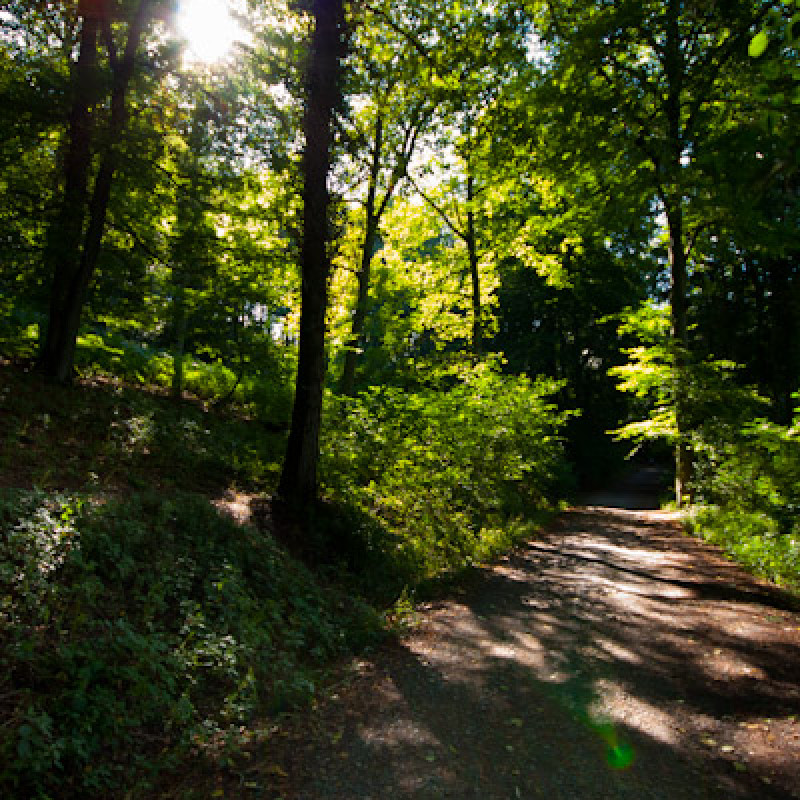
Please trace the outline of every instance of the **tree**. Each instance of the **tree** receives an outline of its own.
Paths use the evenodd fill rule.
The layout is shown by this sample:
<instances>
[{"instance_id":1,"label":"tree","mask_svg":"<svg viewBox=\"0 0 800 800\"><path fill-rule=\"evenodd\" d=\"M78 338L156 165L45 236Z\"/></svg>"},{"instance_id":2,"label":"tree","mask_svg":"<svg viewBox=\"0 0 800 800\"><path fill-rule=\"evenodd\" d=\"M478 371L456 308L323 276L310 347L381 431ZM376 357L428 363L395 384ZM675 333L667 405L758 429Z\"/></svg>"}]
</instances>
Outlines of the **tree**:
<instances>
[{"instance_id":1,"label":"tree","mask_svg":"<svg viewBox=\"0 0 800 800\"><path fill-rule=\"evenodd\" d=\"M752 31L766 14L766 5L748 2L726 2L724 15L714 5L702 6L675 1L603 3L584 0L532 5L549 48L548 78L542 95L552 112L546 134L552 152L560 152L559 159L567 161L567 169L589 166L606 177L621 196L607 198L619 204L632 197L640 212L663 213L668 249L672 345L675 349L674 398L678 430L676 452L676 495L680 503L691 475L691 456L687 437L688 397L683 380L691 349L688 322L688 282L692 247L707 219L696 213L694 200L705 179L696 164L712 133L734 123L738 104L735 69L743 63Z\"/></svg>"},{"instance_id":2,"label":"tree","mask_svg":"<svg viewBox=\"0 0 800 800\"><path fill-rule=\"evenodd\" d=\"M45 220L50 216L54 203L53 187L56 164L53 155L53 145L60 135L59 120L66 118L66 89L69 77L62 47L69 50L74 47L77 30L76 14L63 10L14 2L4 3L0 23L0 101L4 110L0 123L0 180L4 186L0 198L0 217L5 239L0 260L0 277L5 307L13 305L17 314L29 316L32 309L42 305L46 294L39 256L46 231Z\"/></svg>"},{"instance_id":3,"label":"tree","mask_svg":"<svg viewBox=\"0 0 800 800\"><path fill-rule=\"evenodd\" d=\"M114 176L117 169L119 141L125 129L127 118L126 100L140 45L147 28L161 9L158 0L141 0L122 14L127 24L127 36L124 48L120 52L114 35L115 8L109 0L80 0L79 10L82 20L78 57L74 72L73 95L64 157L63 186L60 211L50 227L45 255L45 266L52 276L49 313L39 356L39 366L44 373L66 384L71 380L81 314L100 251ZM101 42L105 44L110 72L109 120L100 138L95 124L100 97L99 52ZM98 149L100 154L91 192L89 186L93 172L94 155Z\"/></svg>"},{"instance_id":4,"label":"tree","mask_svg":"<svg viewBox=\"0 0 800 800\"><path fill-rule=\"evenodd\" d=\"M285 502L297 509L315 500L317 495L317 470L325 365L325 331L328 284L331 267L330 251L328 176L331 168L332 126L335 111L341 103L341 61L344 51L345 22L343 0L314 0L312 7L314 26L308 59L307 93L303 127L305 142L303 156L303 222L301 252L302 302L298 363L291 425L278 493Z\"/></svg>"},{"instance_id":5,"label":"tree","mask_svg":"<svg viewBox=\"0 0 800 800\"><path fill-rule=\"evenodd\" d=\"M431 64L433 94L437 101L437 120L446 132L446 137L439 137L440 162L457 162L457 170L444 169L450 174L451 202L438 202L414 180L415 189L461 242L466 252L470 291L472 353L478 358L483 352L488 317L484 302L485 291L481 263L490 245L482 230L485 222L482 196L496 183L488 165L494 135L492 110L498 98L525 68L526 21L513 4L477 3L471 6L453 5L437 17L438 42L426 52ZM441 183L447 182L442 174Z\"/></svg>"},{"instance_id":6,"label":"tree","mask_svg":"<svg viewBox=\"0 0 800 800\"><path fill-rule=\"evenodd\" d=\"M365 324L367 316L373 259L379 244L381 221L406 174L420 137L424 132L431 118L431 102L423 88L418 85L420 72L420 53L387 24L384 16L376 14L370 26L362 25L352 48L355 64L351 64L349 90L364 106L343 117L344 134L356 174L355 179L366 193L363 199L363 231L357 256L356 281L356 298L346 342L340 389L343 394L353 395L359 357L363 349Z\"/></svg>"}]
</instances>

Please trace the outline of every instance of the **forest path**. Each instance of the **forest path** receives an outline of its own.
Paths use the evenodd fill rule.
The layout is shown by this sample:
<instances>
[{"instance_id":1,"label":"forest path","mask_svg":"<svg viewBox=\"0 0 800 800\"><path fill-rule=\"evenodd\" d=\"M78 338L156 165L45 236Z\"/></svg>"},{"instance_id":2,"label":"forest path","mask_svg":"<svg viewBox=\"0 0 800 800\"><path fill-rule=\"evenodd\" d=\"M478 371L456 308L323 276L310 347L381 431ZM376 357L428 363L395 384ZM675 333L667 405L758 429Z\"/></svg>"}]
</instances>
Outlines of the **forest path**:
<instances>
[{"instance_id":1,"label":"forest path","mask_svg":"<svg viewBox=\"0 0 800 800\"><path fill-rule=\"evenodd\" d=\"M267 745L266 760L251 773L272 786L271 797L297 800L427 798L564 798L800 798L800 620L788 596L742 572L707 545L683 534L673 515L652 509L649 478L639 478L613 493L586 497L587 504L565 512L542 536L479 575L454 598L422 610L420 625L408 636L379 650L346 686Z\"/></svg>"}]
</instances>

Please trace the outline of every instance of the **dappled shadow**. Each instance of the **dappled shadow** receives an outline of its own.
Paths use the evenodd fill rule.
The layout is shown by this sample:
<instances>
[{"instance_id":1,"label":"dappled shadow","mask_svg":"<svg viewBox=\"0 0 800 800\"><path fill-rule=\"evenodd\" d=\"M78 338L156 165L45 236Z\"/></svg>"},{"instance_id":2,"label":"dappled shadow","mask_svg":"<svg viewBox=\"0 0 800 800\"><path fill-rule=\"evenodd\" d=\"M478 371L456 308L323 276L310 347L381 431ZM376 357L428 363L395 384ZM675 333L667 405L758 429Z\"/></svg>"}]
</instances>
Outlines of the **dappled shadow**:
<instances>
[{"instance_id":1,"label":"dappled shadow","mask_svg":"<svg viewBox=\"0 0 800 800\"><path fill-rule=\"evenodd\" d=\"M798 615L787 612L788 598L743 574L703 544L684 536L664 515L581 507L563 515L553 530L490 570L460 599L429 610L426 625L406 642L379 654L373 673L356 680L344 703L334 703L320 718L319 734L295 743L286 763L291 784L281 788L284 797L309 798L628 798L790 798L800 784L800 643Z\"/></svg>"},{"instance_id":2,"label":"dappled shadow","mask_svg":"<svg viewBox=\"0 0 800 800\"><path fill-rule=\"evenodd\" d=\"M185 399L179 402L161 392L128 386L109 379L96 378L79 382L71 387L62 387L38 375L0 364L0 437L5 445L0 455L0 487L58 489L97 492L123 492L146 489L181 489L219 494L234 484L242 488L263 488L263 482L274 480L283 446L283 436L258 423L205 409L201 403Z\"/></svg>"},{"instance_id":3,"label":"dappled shadow","mask_svg":"<svg viewBox=\"0 0 800 800\"><path fill-rule=\"evenodd\" d=\"M722 557L712 558L710 547L698 539L681 535L677 530L666 536L660 536L658 532L664 525L663 519L657 517L654 523L637 522L635 532L628 532L622 541L610 541L593 538L577 542L567 549L559 540L549 543L530 543L529 551L547 553L557 552L566 558L608 569L635 578L662 583L691 591L695 599L722 600L738 603L754 603L780 610L797 610L800 605L799 597L770 584L757 582L748 576L744 581L741 568ZM593 508L583 512L586 516L583 522L590 525L601 524L613 531L618 527L616 521L623 517L618 510ZM643 560L640 547L644 538L648 555Z\"/></svg>"}]
</instances>

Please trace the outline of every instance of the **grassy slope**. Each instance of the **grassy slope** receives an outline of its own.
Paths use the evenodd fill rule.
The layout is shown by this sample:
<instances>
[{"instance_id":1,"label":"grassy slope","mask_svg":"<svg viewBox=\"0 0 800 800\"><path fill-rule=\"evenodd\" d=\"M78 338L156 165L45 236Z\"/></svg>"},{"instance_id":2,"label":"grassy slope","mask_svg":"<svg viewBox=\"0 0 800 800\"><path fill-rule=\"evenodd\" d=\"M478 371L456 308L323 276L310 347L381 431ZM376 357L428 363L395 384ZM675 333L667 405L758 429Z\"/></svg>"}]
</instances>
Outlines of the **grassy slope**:
<instances>
[{"instance_id":1,"label":"grassy slope","mask_svg":"<svg viewBox=\"0 0 800 800\"><path fill-rule=\"evenodd\" d=\"M0 368L0 435L4 444L0 462L0 485L20 488L69 489L92 492L124 492L140 489L192 489L211 496L233 486L267 488L275 481L283 448L283 437L252 421L212 413L196 402L178 402L166 396L104 380L81 383L70 389L56 387L35 376L7 367Z\"/></svg>"},{"instance_id":2,"label":"grassy slope","mask_svg":"<svg viewBox=\"0 0 800 800\"><path fill-rule=\"evenodd\" d=\"M0 795L20 797L107 796L133 786L134 797L147 792L156 774L206 753L220 754L220 745L254 733L245 723L310 700L319 671L339 655L368 642L380 629L380 616L358 599L325 583L286 553L267 532L238 524L212 505L231 490L268 491L276 477L284 439L255 422L208 412L199 403L185 402L108 382L82 383L71 389L57 388L33 375L3 365L0 369L0 714Z\"/></svg>"},{"instance_id":3,"label":"grassy slope","mask_svg":"<svg viewBox=\"0 0 800 800\"><path fill-rule=\"evenodd\" d=\"M563 420L550 401L554 389L480 369L449 391L381 392L342 408L330 397L323 454L327 501L314 510L302 532L266 502L249 504L260 526L253 528L218 512L242 498L267 495L276 481L285 437L257 421L209 412L196 401L177 402L163 394L96 378L65 390L8 365L0 367L0 435L6 444L0 462L0 660L0 711L9 722L0 731L0 793L36 797L109 796L133 786L134 796L160 795L165 775L183 774L177 785L208 789L199 764L220 764L240 740L258 739L270 714L310 701L321 669L384 632L382 609L394 604L393 618L411 609L407 588L430 592L531 535L563 479L564 465L558 430ZM292 554L274 540L274 531Z\"/></svg>"}]
</instances>

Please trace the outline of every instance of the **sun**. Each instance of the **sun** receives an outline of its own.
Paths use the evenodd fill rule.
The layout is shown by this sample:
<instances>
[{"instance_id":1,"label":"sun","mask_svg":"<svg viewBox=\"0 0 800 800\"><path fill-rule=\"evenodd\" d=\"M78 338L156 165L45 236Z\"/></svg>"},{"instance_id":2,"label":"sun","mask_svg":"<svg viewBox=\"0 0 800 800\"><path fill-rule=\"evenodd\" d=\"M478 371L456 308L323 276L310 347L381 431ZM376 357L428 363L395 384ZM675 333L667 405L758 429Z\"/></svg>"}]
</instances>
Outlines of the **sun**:
<instances>
[{"instance_id":1,"label":"sun","mask_svg":"<svg viewBox=\"0 0 800 800\"><path fill-rule=\"evenodd\" d=\"M231 51L235 43L245 41L247 37L245 32L231 14L231 0L182 0L177 21L180 34L186 41L187 45L186 59L190 61L205 63L211 63L224 60Z\"/></svg>"}]
</instances>

